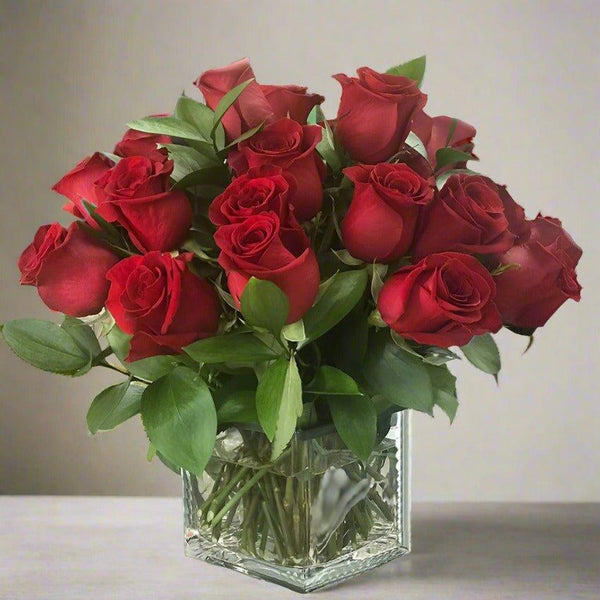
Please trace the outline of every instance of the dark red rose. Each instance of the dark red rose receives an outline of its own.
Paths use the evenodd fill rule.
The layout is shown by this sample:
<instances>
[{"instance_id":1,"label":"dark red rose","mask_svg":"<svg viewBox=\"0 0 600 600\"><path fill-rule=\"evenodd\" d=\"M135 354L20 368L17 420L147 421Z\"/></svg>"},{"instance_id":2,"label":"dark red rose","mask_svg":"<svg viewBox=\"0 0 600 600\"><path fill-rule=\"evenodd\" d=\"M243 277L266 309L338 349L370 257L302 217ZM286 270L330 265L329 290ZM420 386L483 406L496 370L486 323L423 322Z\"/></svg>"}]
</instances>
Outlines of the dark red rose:
<instances>
[{"instance_id":1,"label":"dark red rose","mask_svg":"<svg viewBox=\"0 0 600 600\"><path fill-rule=\"evenodd\" d=\"M295 192L295 179L288 176L278 167L273 165L265 165L250 169L246 174L236 177L223 193L214 199L209 208L209 216L213 224L217 226L242 222L248 217L255 214L271 211L277 214L283 226L297 227L297 222L293 215L293 209L290 211L289 197Z\"/></svg>"},{"instance_id":2,"label":"dark red rose","mask_svg":"<svg viewBox=\"0 0 600 600\"><path fill-rule=\"evenodd\" d=\"M205 280L189 271L188 264L193 256L188 253L174 257L170 254L153 251L142 256L136 255L121 261L107 273L110 287L106 305L119 328L132 336L128 361L134 361L154 355L179 353L183 347L199 339L216 335L221 311L218 297L213 287Z\"/></svg>"},{"instance_id":3,"label":"dark red rose","mask_svg":"<svg viewBox=\"0 0 600 600\"><path fill-rule=\"evenodd\" d=\"M68 230L56 222L39 228L32 243L24 250L19 259L18 266L21 272L21 283L27 285L35 285L42 300L50 309L76 317L96 314L102 310L108 291L107 271L120 260L115 254L97 239L80 229L77 223L72 223Z\"/></svg>"},{"instance_id":4,"label":"dark red rose","mask_svg":"<svg viewBox=\"0 0 600 600\"><path fill-rule=\"evenodd\" d=\"M228 142L236 139L245 131L273 118L273 110L257 81L252 81L244 90L229 110L225 114L222 121ZM233 88L247 80L256 78L248 59L244 58L225 67L210 70L203 73L194 83L201 91L209 107L214 110L224 95Z\"/></svg>"},{"instance_id":5,"label":"dark red rose","mask_svg":"<svg viewBox=\"0 0 600 600\"><path fill-rule=\"evenodd\" d=\"M186 236L192 221L192 212L190 204L184 192L179 190L170 190L170 177L173 167L173 161L160 162L137 156L124 158L98 180L96 184L98 203L97 213L109 222L117 222L126 229L136 247L143 252L155 250L166 251L176 249Z\"/></svg>"},{"instance_id":6,"label":"dark red rose","mask_svg":"<svg viewBox=\"0 0 600 600\"><path fill-rule=\"evenodd\" d=\"M455 251L473 254L478 253L483 254L500 253L507 250L513 245L520 223L519 219L525 220L523 211L502 188L486 177L478 175L456 174L450 177L431 203L423 212L422 223L416 236L412 254L416 259L441 251ZM510 213L512 224L508 219Z\"/></svg>"},{"instance_id":7,"label":"dark red rose","mask_svg":"<svg viewBox=\"0 0 600 600\"><path fill-rule=\"evenodd\" d=\"M378 299L378 307L384 321L399 334L418 343L444 347L465 345L476 335L498 331L502 325L500 315L494 301L496 293L495 283L489 272L473 257L461 253L447 252L428 256L418 263L400 269L385 282Z\"/></svg>"},{"instance_id":8,"label":"dark red rose","mask_svg":"<svg viewBox=\"0 0 600 600\"><path fill-rule=\"evenodd\" d=\"M498 258L498 264L515 264L520 266L508 269L496 277L497 295L496 302L501 313L504 323L521 328L535 328L543 326L562 304L569 298L579 301L581 289L575 270L582 253L581 249L564 229L557 218L539 216L530 223L530 234L525 240L514 246Z\"/></svg>"},{"instance_id":9,"label":"dark red rose","mask_svg":"<svg viewBox=\"0 0 600 600\"><path fill-rule=\"evenodd\" d=\"M288 116L293 120L301 124L306 124L308 116L312 109L324 101L324 97L318 94L311 94L307 93L307 87L295 85L261 85L260 87L270 105L274 115L274 119L280 119Z\"/></svg>"},{"instance_id":10,"label":"dark red rose","mask_svg":"<svg viewBox=\"0 0 600 600\"><path fill-rule=\"evenodd\" d=\"M117 143L114 149L114 154L121 157L142 156L148 158L153 161L166 161L168 157L167 149L158 149L157 144L171 144L172 140L170 136L165 135L145 133L136 130L128 129L121 141ZM154 115L157 116L167 116L165 115Z\"/></svg>"},{"instance_id":11,"label":"dark red rose","mask_svg":"<svg viewBox=\"0 0 600 600\"><path fill-rule=\"evenodd\" d=\"M101 177L115 164L101 153L98 152L80 162L58 182L52 187L53 190L69 199L68 203L64 205L63 209L77 217L85 220L90 226L97 227L96 222L91 218L83 203L83 199L93 205L97 204L95 183Z\"/></svg>"},{"instance_id":12,"label":"dark red rose","mask_svg":"<svg viewBox=\"0 0 600 600\"><path fill-rule=\"evenodd\" d=\"M435 165L436 151L445 147L449 147L466 152L472 152L474 146L473 139L476 134L476 129L466 122L446 116L441 116L431 117L421 110L416 112L412 125L412 130L420 139L426 147L428 157L431 163Z\"/></svg>"},{"instance_id":13,"label":"dark red rose","mask_svg":"<svg viewBox=\"0 0 600 600\"><path fill-rule=\"evenodd\" d=\"M301 125L291 119L285 118L266 126L261 132L238 145L238 149L229 154L229 163L238 175L253 167L258 167L266 164L278 166L295 178L297 186L289 201L294 207L296 216L300 222L313 218L321 208L323 196L322 183L326 174L325 166L316 151L316 146L321 139L322 131L320 126L312 125Z\"/></svg>"},{"instance_id":14,"label":"dark red rose","mask_svg":"<svg viewBox=\"0 0 600 600\"><path fill-rule=\"evenodd\" d=\"M246 284L251 277L272 281L287 294L290 305L289 323L297 321L310 309L317 295L320 278L318 264L305 233L301 228L283 229L276 214L271 212L249 216L244 222L219 227L215 235L215 240L221 251L219 262L228 275L228 287L235 301L239 305L240 299Z\"/></svg>"},{"instance_id":15,"label":"dark red rose","mask_svg":"<svg viewBox=\"0 0 600 600\"><path fill-rule=\"evenodd\" d=\"M358 78L349 77L343 74L333 75L342 87L342 94L338 111L335 132L344 147L353 159L362 163L373 164L385 161L397 152L409 133L413 115L425 105L427 96L421 92L414 81L405 77L379 73L367 67L363 67L357 70Z\"/></svg>"},{"instance_id":16,"label":"dark red rose","mask_svg":"<svg viewBox=\"0 0 600 600\"><path fill-rule=\"evenodd\" d=\"M308 94L306 87L294 85L260 85L254 80L245 89L225 115L222 121L228 141L232 141L248 130L263 123L269 123L288 116L301 124L305 124L308 116L313 107L323 102L324 98L317 94ZM225 67L206 71L194 83L201 91L209 107L214 110L224 95L233 88L247 80L256 78L248 59L244 58Z\"/></svg>"},{"instance_id":17,"label":"dark red rose","mask_svg":"<svg viewBox=\"0 0 600 600\"><path fill-rule=\"evenodd\" d=\"M418 216L421 208L430 202L434 194L432 180L426 180L405 164L381 163L377 165L359 165L345 169L344 174L354 183L355 189L351 204L342 224L342 235L345 246L353 256L367 262L389 263L395 260L406 253L412 242Z\"/></svg>"}]
</instances>

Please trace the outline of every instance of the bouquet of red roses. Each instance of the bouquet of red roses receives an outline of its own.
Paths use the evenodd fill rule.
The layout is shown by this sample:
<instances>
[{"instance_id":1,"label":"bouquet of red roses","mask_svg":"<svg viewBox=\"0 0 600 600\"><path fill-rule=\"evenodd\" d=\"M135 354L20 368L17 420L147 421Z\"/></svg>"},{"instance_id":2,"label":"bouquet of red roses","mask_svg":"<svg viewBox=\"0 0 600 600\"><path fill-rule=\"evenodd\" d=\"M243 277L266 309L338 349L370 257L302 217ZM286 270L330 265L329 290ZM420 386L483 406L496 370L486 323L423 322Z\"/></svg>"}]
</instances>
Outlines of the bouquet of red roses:
<instances>
[{"instance_id":1,"label":"bouquet of red roses","mask_svg":"<svg viewBox=\"0 0 600 600\"><path fill-rule=\"evenodd\" d=\"M110 429L140 412L153 452L169 465L200 475L208 464L218 432L243 423L267 434L271 462L281 456L296 431L330 426L358 459L367 460L376 444L382 415L409 408L432 414L436 404L453 420L457 407L455 380L448 367L460 351L477 367L495 376L500 368L499 353L491 335L503 327L531 337L568 298L579 300L580 288L574 271L582 252L555 218L539 215L530 221L503 185L473 169L475 128L459 119L425 113L427 96L420 89L426 60L422 57L381 73L363 66L355 76L335 75L342 88L337 117L328 121L319 107L325 98L296 85L260 85L247 59L202 74L195 82L206 103L181 95L172 113L135 120L111 153L97 152L81 161L52 188L67 199L64 209L75 217L68 229L57 223L41 226L19 260L22 284L34 285L46 306L66 315L61 325L29 318L5 322L2 336L17 355L38 368L65 375L82 375L96 365L122 373L122 380L93 399L87 418L90 432Z\"/></svg>"}]
</instances>

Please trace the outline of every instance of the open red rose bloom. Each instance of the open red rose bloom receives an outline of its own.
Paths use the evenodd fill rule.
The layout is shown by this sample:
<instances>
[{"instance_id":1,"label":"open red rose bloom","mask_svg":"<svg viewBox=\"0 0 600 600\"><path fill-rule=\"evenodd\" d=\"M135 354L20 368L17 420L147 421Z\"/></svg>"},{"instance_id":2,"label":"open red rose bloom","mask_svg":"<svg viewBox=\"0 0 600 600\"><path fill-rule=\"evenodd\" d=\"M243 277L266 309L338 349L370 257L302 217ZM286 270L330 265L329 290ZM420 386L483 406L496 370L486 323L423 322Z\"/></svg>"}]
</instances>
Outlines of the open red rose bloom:
<instances>
[{"instance_id":1,"label":"open red rose bloom","mask_svg":"<svg viewBox=\"0 0 600 600\"><path fill-rule=\"evenodd\" d=\"M539 215L530 220L503 183L476 171L475 127L455 117L427 114L427 97L421 90L425 62L423 57L383 72L361 66L355 75L335 74L342 91L336 117L327 120L320 107L325 98L299 85L260 85L247 58L201 74L195 82L206 103L181 95L173 112L135 120L111 152L92 152L52 187L67 200L63 208L74 219L67 229L58 223L41 226L18 261L22 284L36 286L44 303L53 310L97 324L96 334L108 341L99 358L91 351L90 365L105 364L113 351L120 363L117 368L146 383L180 365L196 371L214 393L240 376L244 393L256 393L257 418L271 437L260 399L263 377L285 357L291 378L297 372L303 386L321 386L323 400L346 377L364 398L384 397L391 404L430 412L436 403L452 417L456 409L454 379L445 364L457 357L453 347L460 348L473 364L497 375L500 359L491 335L503 327L530 337L567 299L579 300L581 290L575 270L582 252L557 218ZM421 388L419 401L409 395L393 398L381 380L399 376L394 361L418 370L428 386ZM386 377L371 367L379 352L385 352ZM142 359L156 359L151 374L134 365ZM320 405L315 413L320 420L333 418L329 409ZM337 380L324 382L322 369L335 369ZM300 417L307 395L290 414Z\"/></svg>"}]
</instances>

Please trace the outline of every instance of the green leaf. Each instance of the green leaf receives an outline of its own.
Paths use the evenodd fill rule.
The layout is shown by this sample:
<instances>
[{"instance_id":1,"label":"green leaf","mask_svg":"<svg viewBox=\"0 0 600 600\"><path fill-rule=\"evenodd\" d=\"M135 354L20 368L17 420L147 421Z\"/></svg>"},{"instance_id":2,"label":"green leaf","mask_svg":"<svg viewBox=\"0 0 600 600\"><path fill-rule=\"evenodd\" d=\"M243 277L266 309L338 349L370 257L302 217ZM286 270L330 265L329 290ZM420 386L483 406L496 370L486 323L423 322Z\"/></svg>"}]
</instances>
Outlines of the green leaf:
<instances>
[{"instance_id":1,"label":"green leaf","mask_svg":"<svg viewBox=\"0 0 600 600\"><path fill-rule=\"evenodd\" d=\"M464 152L450 147L445 147L437 150L435 158L436 171L442 168L457 163L472 160L478 160L478 158L469 153Z\"/></svg>"},{"instance_id":2,"label":"green leaf","mask_svg":"<svg viewBox=\"0 0 600 600\"><path fill-rule=\"evenodd\" d=\"M453 175L460 174L476 175L480 174L475 171L468 169L453 169L443 173L437 177L436 182L436 187L441 190L449 178Z\"/></svg>"},{"instance_id":3,"label":"green leaf","mask_svg":"<svg viewBox=\"0 0 600 600\"><path fill-rule=\"evenodd\" d=\"M292 342L301 342L305 340L306 336L304 327L304 323L302 319L284 326L282 330L282 333L285 339Z\"/></svg>"},{"instance_id":4,"label":"green leaf","mask_svg":"<svg viewBox=\"0 0 600 600\"><path fill-rule=\"evenodd\" d=\"M187 122L203 135L206 140L210 139L210 135L212 130L214 115L213 111L209 107L186 96L182 95L178 100L175 108L174 115L177 119Z\"/></svg>"},{"instance_id":5,"label":"green leaf","mask_svg":"<svg viewBox=\"0 0 600 600\"><path fill-rule=\"evenodd\" d=\"M427 151L425 146L421 139L413 132L411 131L408 135L406 139L405 143L412 148L422 156L426 159L428 159Z\"/></svg>"},{"instance_id":6,"label":"green leaf","mask_svg":"<svg viewBox=\"0 0 600 600\"><path fill-rule=\"evenodd\" d=\"M334 172L340 172L343 166L343 162L335 140L334 134L328 122L325 120L323 123L321 140L316 147L318 153Z\"/></svg>"},{"instance_id":7,"label":"green leaf","mask_svg":"<svg viewBox=\"0 0 600 600\"><path fill-rule=\"evenodd\" d=\"M240 303L242 315L248 324L254 327L266 329L278 337L289 316L289 302L285 293L276 285L272 282L251 277L246 285L242 294Z\"/></svg>"},{"instance_id":8,"label":"green leaf","mask_svg":"<svg viewBox=\"0 0 600 600\"><path fill-rule=\"evenodd\" d=\"M302 416L302 387L296 363L292 356L288 361L285 357L281 357L267 368L260 379L256 393L256 407L259 420L269 440L273 442L272 460L279 456L294 434L298 417Z\"/></svg>"},{"instance_id":9,"label":"green leaf","mask_svg":"<svg viewBox=\"0 0 600 600\"><path fill-rule=\"evenodd\" d=\"M218 423L259 423L258 419L255 399L256 391L239 391L230 395L222 402L217 411Z\"/></svg>"},{"instance_id":10,"label":"green leaf","mask_svg":"<svg viewBox=\"0 0 600 600\"><path fill-rule=\"evenodd\" d=\"M125 381L107 388L95 397L88 411L86 418L89 432L93 435L99 431L106 431L114 428L140 412L141 398L146 386L136 382Z\"/></svg>"},{"instance_id":11,"label":"green leaf","mask_svg":"<svg viewBox=\"0 0 600 600\"><path fill-rule=\"evenodd\" d=\"M435 404L441 408L447 415L452 424L458 408L458 400L456 394L456 378L449 370L446 366L437 366L429 365L427 368L432 384L434 400Z\"/></svg>"},{"instance_id":12,"label":"green leaf","mask_svg":"<svg viewBox=\"0 0 600 600\"><path fill-rule=\"evenodd\" d=\"M97 213L97 207L84 199L82 201L91 218L97 223L100 228L106 235L110 242L118 244L122 242L122 236L113 224L107 221Z\"/></svg>"},{"instance_id":13,"label":"green leaf","mask_svg":"<svg viewBox=\"0 0 600 600\"><path fill-rule=\"evenodd\" d=\"M498 374L501 368L501 362L498 348L492 336L488 333L482 335L473 337L471 341L466 345L461 347L461 349L467 359L476 367L486 373L494 375Z\"/></svg>"},{"instance_id":14,"label":"green leaf","mask_svg":"<svg viewBox=\"0 0 600 600\"><path fill-rule=\"evenodd\" d=\"M88 353L90 358L92 359L102 351L97 338L92 328L79 319L70 316L66 316L61 325L61 328L67 332L84 352Z\"/></svg>"},{"instance_id":15,"label":"green leaf","mask_svg":"<svg viewBox=\"0 0 600 600\"><path fill-rule=\"evenodd\" d=\"M107 339L115 354L129 373L143 380L151 382L165 375L182 363L191 362L191 359L183 355L161 355L147 358L137 361L129 362L125 361L129 351L131 336L126 334L115 324L107 334Z\"/></svg>"},{"instance_id":16,"label":"green leaf","mask_svg":"<svg viewBox=\"0 0 600 600\"><path fill-rule=\"evenodd\" d=\"M193 125L183 120L173 117L148 117L143 119L131 121L126 125L132 129L147 133L167 135L188 140L193 140L207 142L207 138Z\"/></svg>"},{"instance_id":17,"label":"green leaf","mask_svg":"<svg viewBox=\"0 0 600 600\"><path fill-rule=\"evenodd\" d=\"M224 145L223 150L226 150L236 146L240 143L250 138L260 131L264 127L265 121L256 126L248 130L243 133L237 138L225 146Z\"/></svg>"},{"instance_id":18,"label":"green leaf","mask_svg":"<svg viewBox=\"0 0 600 600\"><path fill-rule=\"evenodd\" d=\"M172 189L185 189L198 186L209 186L216 189L217 195L222 192L229 182L229 173L223 165L217 166L204 167L198 170L192 172L185 176L174 185Z\"/></svg>"},{"instance_id":19,"label":"green leaf","mask_svg":"<svg viewBox=\"0 0 600 600\"><path fill-rule=\"evenodd\" d=\"M384 330L372 335L364 363L362 376L367 386L373 393L384 396L386 400L404 408L412 408L432 415L434 399L432 386L426 364L419 358L399 347L393 342L387 331Z\"/></svg>"},{"instance_id":20,"label":"green leaf","mask_svg":"<svg viewBox=\"0 0 600 600\"><path fill-rule=\"evenodd\" d=\"M351 266L358 266L366 264L360 259L354 258L346 249L342 249L338 250L332 249L332 251L341 262L346 265Z\"/></svg>"},{"instance_id":21,"label":"green leaf","mask_svg":"<svg viewBox=\"0 0 600 600\"><path fill-rule=\"evenodd\" d=\"M215 364L227 362L252 365L256 363L271 360L281 354L269 347L251 333L232 333L199 340L184 348L185 352L195 360L200 363Z\"/></svg>"},{"instance_id":22,"label":"green leaf","mask_svg":"<svg viewBox=\"0 0 600 600\"><path fill-rule=\"evenodd\" d=\"M369 458L375 446L377 431L377 412L373 403L369 398L362 396L331 396L328 401L333 421L337 431L348 448L361 459L365 461Z\"/></svg>"},{"instance_id":23,"label":"green leaf","mask_svg":"<svg viewBox=\"0 0 600 600\"><path fill-rule=\"evenodd\" d=\"M336 274L315 304L304 316L304 323L307 340L315 340L339 323L355 306L363 295L366 289L368 277L366 269L361 269Z\"/></svg>"},{"instance_id":24,"label":"green leaf","mask_svg":"<svg viewBox=\"0 0 600 600\"><path fill-rule=\"evenodd\" d=\"M175 144L165 144L160 147L166 148L170 159L174 161L174 169L171 176L175 181L179 181L191 173L199 171L205 168L219 166L217 157L212 158L201 153L192 147Z\"/></svg>"},{"instance_id":25,"label":"green leaf","mask_svg":"<svg viewBox=\"0 0 600 600\"><path fill-rule=\"evenodd\" d=\"M338 395L348 396L359 395L363 395L354 379L342 371L330 366L321 366L317 371L314 378L309 385L305 387L305 392L311 394Z\"/></svg>"},{"instance_id":26,"label":"green leaf","mask_svg":"<svg viewBox=\"0 0 600 600\"><path fill-rule=\"evenodd\" d=\"M228 91L221 99L215 109L213 117L213 125L211 131L211 136L214 140L215 133L225 114L243 92L249 84L253 82L255 78L252 78L245 81Z\"/></svg>"},{"instance_id":27,"label":"green leaf","mask_svg":"<svg viewBox=\"0 0 600 600\"><path fill-rule=\"evenodd\" d=\"M386 71L388 74L407 77L415 81L420 88L424 77L426 66L426 57L424 55L407 62L391 68Z\"/></svg>"},{"instance_id":28,"label":"green leaf","mask_svg":"<svg viewBox=\"0 0 600 600\"><path fill-rule=\"evenodd\" d=\"M3 338L17 356L37 368L55 373L66 375L79 375L91 368L91 357L89 352L81 347L67 331L56 324L38 319L17 319L4 324L1 329Z\"/></svg>"},{"instance_id":29,"label":"green leaf","mask_svg":"<svg viewBox=\"0 0 600 600\"><path fill-rule=\"evenodd\" d=\"M214 404L209 390L203 379L188 367L179 367L147 387L142 396L141 405L142 420L149 439L159 453L176 465L198 475L202 473L211 455L216 438L217 416Z\"/></svg>"},{"instance_id":30,"label":"green leaf","mask_svg":"<svg viewBox=\"0 0 600 600\"><path fill-rule=\"evenodd\" d=\"M319 105L315 105L310 112L307 119L307 124L317 124L326 121L326 117Z\"/></svg>"}]
</instances>

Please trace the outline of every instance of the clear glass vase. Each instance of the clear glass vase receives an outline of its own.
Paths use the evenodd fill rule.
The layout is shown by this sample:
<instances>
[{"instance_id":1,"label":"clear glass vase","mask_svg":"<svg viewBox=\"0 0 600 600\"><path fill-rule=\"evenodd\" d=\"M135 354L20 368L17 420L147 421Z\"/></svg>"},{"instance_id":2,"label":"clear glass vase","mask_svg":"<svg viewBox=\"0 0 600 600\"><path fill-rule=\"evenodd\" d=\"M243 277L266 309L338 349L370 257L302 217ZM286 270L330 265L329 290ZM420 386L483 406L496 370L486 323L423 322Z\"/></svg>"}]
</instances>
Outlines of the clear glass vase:
<instances>
[{"instance_id":1,"label":"clear glass vase","mask_svg":"<svg viewBox=\"0 0 600 600\"><path fill-rule=\"evenodd\" d=\"M364 572L410 551L410 451L409 410L393 415L391 426L366 462L358 460L345 446L336 432L329 428L319 431L297 432L288 447L274 463L270 461L271 446L263 433L243 429L231 428L219 434L213 455L201 478L183 471L186 555L231 568L256 577L274 582L300 592L309 592Z\"/></svg>"}]
</instances>

